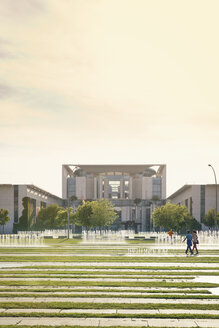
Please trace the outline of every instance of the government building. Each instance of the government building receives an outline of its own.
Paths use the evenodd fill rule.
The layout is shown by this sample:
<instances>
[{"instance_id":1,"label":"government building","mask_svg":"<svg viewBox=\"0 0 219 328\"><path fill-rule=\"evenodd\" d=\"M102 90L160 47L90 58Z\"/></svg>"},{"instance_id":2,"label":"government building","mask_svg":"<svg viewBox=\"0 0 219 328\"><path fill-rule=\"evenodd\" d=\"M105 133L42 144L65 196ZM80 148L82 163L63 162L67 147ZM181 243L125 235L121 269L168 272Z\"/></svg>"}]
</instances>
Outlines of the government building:
<instances>
[{"instance_id":1,"label":"government building","mask_svg":"<svg viewBox=\"0 0 219 328\"><path fill-rule=\"evenodd\" d=\"M118 165L106 165L64 164L62 167L62 198L31 184L0 184L0 209L4 208L9 210L10 221L5 225L4 232L9 233L16 232L16 228L19 229L19 222L24 208L28 213L28 224L27 229L30 230L36 221L37 215L41 208L53 204L64 207L68 206L71 196L77 196L73 204L75 209L84 202L102 199L108 200L113 203L114 209L118 213L118 218L111 227L111 229L120 230L135 230L135 232L142 232L149 231L153 229L151 217L155 207L165 204L166 201L176 204L185 205L188 209L189 213L201 223L208 210L216 207L216 184L198 185L189 184L184 186L175 192L166 199L166 164ZM217 186L217 207L219 210L219 186ZM75 232L79 232L77 227L73 227ZM3 230L3 227L0 227L0 234Z\"/></svg>"},{"instance_id":2,"label":"government building","mask_svg":"<svg viewBox=\"0 0 219 328\"><path fill-rule=\"evenodd\" d=\"M72 195L76 196L78 200L87 200L91 201L101 199L106 199L112 202L113 206L119 217L116 228L127 229L135 229L136 232L151 230L151 218L152 212L155 206L164 204L166 197L166 165L160 164L130 165L90 165L66 164L62 166L62 195L63 199L69 199Z\"/></svg>"},{"instance_id":3,"label":"government building","mask_svg":"<svg viewBox=\"0 0 219 328\"><path fill-rule=\"evenodd\" d=\"M181 205L185 205L188 209L189 213L198 221L201 223L204 217L211 208L216 208L216 184L197 185L199 184L187 184L182 187L167 198L172 203ZM219 187L217 184L217 204L219 204ZM217 210L219 209L218 206Z\"/></svg>"},{"instance_id":4,"label":"government building","mask_svg":"<svg viewBox=\"0 0 219 328\"><path fill-rule=\"evenodd\" d=\"M24 208L24 198L26 201L26 205L28 213L28 226L27 228L31 230L31 228L36 222L36 218L38 213L41 208L53 204L57 204L60 206L64 206L64 201L63 199L48 192L34 185L21 184L17 185L7 184L0 184L0 208L8 209L9 211L10 221L5 225L4 230L5 233L11 233L17 230L16 227L19 223L19 219L22 215L22 212ZM0 226L0 234L2 230Z\"/></svg>"}]
</instances>

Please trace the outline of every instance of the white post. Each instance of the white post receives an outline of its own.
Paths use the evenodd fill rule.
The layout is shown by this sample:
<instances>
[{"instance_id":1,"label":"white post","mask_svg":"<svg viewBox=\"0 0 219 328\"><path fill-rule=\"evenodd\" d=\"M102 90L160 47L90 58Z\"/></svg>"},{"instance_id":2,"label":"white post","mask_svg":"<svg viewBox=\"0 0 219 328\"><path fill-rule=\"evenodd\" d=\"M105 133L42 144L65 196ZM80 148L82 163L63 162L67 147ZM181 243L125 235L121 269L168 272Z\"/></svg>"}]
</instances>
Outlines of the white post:
<instances>
[{"instance_id":1,"label":"white post","mask_svg":"<svg viewBox=\"0 0 219 328\"><path fill-rule=\"evenodd\" d=\"M69 206L69 199L68 197L68 202L67 215L68 223L68 228L67 226L68 230L67 238L69 239L69 228L70 230L69 225L70 221L69 223L70 219Z\"/></svg>"}]
</instances>

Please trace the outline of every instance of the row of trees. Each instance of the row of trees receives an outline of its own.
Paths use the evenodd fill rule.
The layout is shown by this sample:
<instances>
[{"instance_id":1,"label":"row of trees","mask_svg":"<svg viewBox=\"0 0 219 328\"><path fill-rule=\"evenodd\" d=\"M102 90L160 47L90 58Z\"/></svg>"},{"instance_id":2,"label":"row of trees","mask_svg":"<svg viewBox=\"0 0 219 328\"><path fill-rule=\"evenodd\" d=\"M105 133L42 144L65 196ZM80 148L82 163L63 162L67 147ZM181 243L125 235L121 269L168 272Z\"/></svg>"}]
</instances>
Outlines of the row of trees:
<instances>
[{"instance_id":1,"label":"row of trees","mask_svg":"<svg viewBox=\"0 0 219 328\"><path fill-rule=\"evenodd\" d=\"M68 222L68 210L69 212L69 219L70 223L73 223L78 226L83 226L86 230L93 229L97 228L101 230L103 227L107 227L113 223L117 217L117 213L114 211L112 203L107 200L102 199L97 201L88 201L82 205L79 205L75 213L73 211L72 207L68 208L64 208L54 204L40 210L37 218L36 223L33 228L40 229L51 229L60 228L66 226Z\"/></svg>"},{"instance_id":2,"label":"row of trees","mask_svg":"<svg viewBox=\"0 0 219 328\"><path fill-rule=\"evenodd\" d=\"M179 233L185 233L186 230L190 230L194 229L197 230L201 230L201 225L195 218L190 215L186 206L168 203L164 205L157 208L153 211L152 218L154 225L155 229L162 228L165 230L173 229Z\"/></svg>"},{"instance_id":3,"label":"row of trees","mask_svg":"<svg viewBox=\"0 0 219 328\"><path fill-rule=\"evenodd\" d=\"M168 203L164 205L159 207L158 207L153 211L152 218L154 225L155 229L161 227L166 230L173 229L179 233L183 233L187 230L201 230L202 226L191 214L190 215L186 206ZM210 209L202 220L206 227L212 228L216 226L216 221L219 225L219 220L218 216L216 217L215 209Z\"/></svg>"},{"instance_id":4,"label":"row of trees","mask_svg":"<svg viewBox=\"0 0 219 328\"><path fill-rule=\"evenodd\" d=\"M29 199L25 198L23 200L23 211L17 226L18 230L40 229L49 229L62 228L68 224L68 211L69 215L70 223L73 223L78 226L83 226L86 230L98 228L100 230L104 227L110 226L118 217L117 213L114 211L112 203L103 199L96 201L89 201L85 202L77 208L76 212L74 212L72 207L67 208L59 207L58 205L54 204L40 210L37 217L36 223L34 223L34 216L33 205ZM160 229L160 227L166 230L173 229L179 233L183 233L187 230L193 230L191 229L199 230L201 229L201 225L195 218L190 215L186 206L178 205L169 203L158 207L154 210L152 215L153 225L155 229ZM219 226L219 219L216 215L214 209L210 209L202 221L207 227L212 228L216 226L216 219ZM3 228L3 234L5 224L10 220L9 211L6 209L0 209L0 224Z\"/></svg>"}]
</instances>

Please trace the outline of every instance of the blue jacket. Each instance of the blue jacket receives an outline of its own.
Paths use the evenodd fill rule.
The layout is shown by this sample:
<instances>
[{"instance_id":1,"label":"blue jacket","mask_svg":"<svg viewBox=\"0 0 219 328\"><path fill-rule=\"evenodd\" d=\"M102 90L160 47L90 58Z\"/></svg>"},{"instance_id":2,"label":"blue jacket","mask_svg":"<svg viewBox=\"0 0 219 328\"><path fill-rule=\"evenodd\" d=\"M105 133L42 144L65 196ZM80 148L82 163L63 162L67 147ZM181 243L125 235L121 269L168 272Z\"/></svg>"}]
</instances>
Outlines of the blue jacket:
<instances>
[{"instance_id":1,"label":"blue jacket","mask_svg":"<svg viewBox=\"0 0 219 328\"><path fill-rule=\"evenodd\" d=\"M188 246L192 246L192 233L191 235L190 233L186 235L187 243Z\"/></svg>"}]
</instances>

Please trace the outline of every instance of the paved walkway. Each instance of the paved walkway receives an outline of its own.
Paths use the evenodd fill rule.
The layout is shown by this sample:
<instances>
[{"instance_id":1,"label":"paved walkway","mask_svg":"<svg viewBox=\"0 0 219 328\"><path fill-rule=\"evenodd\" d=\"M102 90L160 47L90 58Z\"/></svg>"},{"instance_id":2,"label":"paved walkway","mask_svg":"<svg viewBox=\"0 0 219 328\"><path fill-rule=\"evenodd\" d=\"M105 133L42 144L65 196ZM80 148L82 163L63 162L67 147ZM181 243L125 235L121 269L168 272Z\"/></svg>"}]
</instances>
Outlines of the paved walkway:
<instances>
[{"instance_id":1,"label":"paved walkway","mask_svg":"<svg viewBox=\"0 0 219 328\"><path fill-rule=\"evenodd\" d=\"M140 310L136 309L132 310L126 309L125 310L121 309L63 309L9 309L0 309L1 314L2 313L48 313L46 314L55 313L67 314L78 313L100 314L134 314L132 315L141 314L200 314L215 315L219 315L219 309L218 311L214 310L198 310L176 309L164 309L144 310Z\"/></svg>"},{"instance_id":2,"label":"paved walkway","mask_svg":"<svg viewBox=\"0 0 219 328\"><path fill-rule=\"evenodd\" d=\"M126 278L122 279L116 278L91 278L93 277L87 278L82 277L74 278L50 278L52 277L44 278L39 278L41 277L33 278L15 278L17 277L12 278L8 277L9 278L0 278L0 281L7 281L11 279L18 281L36 281L37 278L37 281L59 281L74 282L78 281L85 282L161 282L165 281L178 282L191 282L193 278L183 278L175 279L171 277L165 276L167 277L162 277L161 279L155 278L148 279L140 278L137 279L133 278Z\"/></svg>"},{"instance_id":3,"label":"paved walkway","mask_svg":"<svg viewBox=\"0 0 219 328\"><path fill-rule=\"evenodd\" d=\"M188 328L196 327L205 328L203 327L219 328L219 319L210 320L204 319L162 319L147 319L107 318L51 318L47 317L39 318L34 318L20 317L12 318L8 317L6 318L1 318L1 322L0 325L16 325L20 326L27 325L33 326L34 325L57 326L60 325L64 326L64 325L68 326L72 325L89 326L96 327L103 326L107 327L120 326L159 327L176 327L183 328L190 327Z\"/></svg>"},{"instance_id":4,"label":"paved walkway","mask_svg":"<svg viewBox=\"0 0 219 328\"><path fill-rule=\"evenodd\" d=\"M71 297L59 298L57 301L57 298L49 297L44 298L42 297L13 297L13 302L31 302L35 303L44 302L63 302L86 303L104 303L138 304L149 304L160 303L165 304L163 303L174 304L207 304L205 305L214 304L219 304L219 299L179 299L151 298L103 298L94 297L90 298ZM11 302L11 298L4 297L0 297L0 302L7 302L7 301Z\"/></svg>"}]
</instances>

